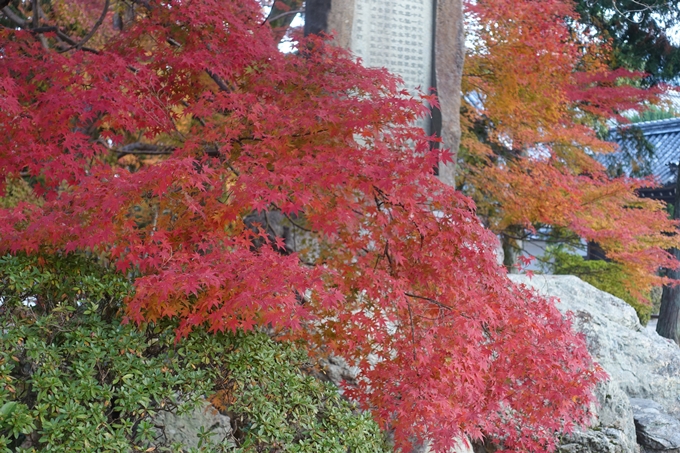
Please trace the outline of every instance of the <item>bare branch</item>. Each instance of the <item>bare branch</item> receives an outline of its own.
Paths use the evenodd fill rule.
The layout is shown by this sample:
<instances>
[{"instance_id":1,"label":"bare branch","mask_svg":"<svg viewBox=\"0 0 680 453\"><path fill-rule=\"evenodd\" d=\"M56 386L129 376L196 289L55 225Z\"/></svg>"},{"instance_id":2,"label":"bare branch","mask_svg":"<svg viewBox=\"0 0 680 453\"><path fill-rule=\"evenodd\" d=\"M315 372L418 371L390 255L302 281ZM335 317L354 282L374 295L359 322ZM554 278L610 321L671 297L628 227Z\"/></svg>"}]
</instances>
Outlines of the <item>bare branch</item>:
<instances>
[{"instance_id":1,"label":"bare branch","mask_svg":"<svg viewBox=\"0 0 680 453\"><path fill-rule=\"evenodd\" d=\"M12 10L9 6L6 6L2 8L2 10L3 14L14 23L18 26L24 28L27 26L27 21L23 19Z\"/></svg>"},{"instance_id":2,"label":"bare branch","mask_svg":"<svg viewBox=\"0 0 680 453\"><path fill-rule=\"evenodd\" d=\"M39 25L39 7L38 0L32 0L32 28L36 29Z\"/></svg>"},{"instance_id":3,"label":"bare branch","mask_svg":"<svg viewBox=\"0 0 680 453\"><path fill-rule=\"evenodd\" d=\"M299 13L303 13L305 9L298 9L296 10L289 11L276 15L275 17L271 18L268 17L265 21L266 24L266 22L270 22L270 23L287 16L292 15L296 15Z\"/></svg>"},{"instance_id":4,"label":"bare branch","mask_svg":"<svg viewBox=\"0 0 680 453\"><path fill-rule=\"evenodd\" d=\"M415 338L415 328L414 323L413 314L410 303L407 303L408 310L410 322L411 335L413 351L413 360L416 361L417 359L416 349Z\"/></svg>"},{"instance_id":5,"label":"bare branch","mask_svg":"<svg viewBox=\"0 0 680 453\"><path fill-rule=\"evenodd\" d=\"M452 307L449 306L439 302L437 300L430 298L422 296L420 296L410 293L403 293L408 297L427 301L441 308L446 309L452 311Z\"/></svg>"},{"instance_id":6,"label":"bare branch","mask_svg":"<svg viewBox=\"0 0 680 453\"><path fill-rule=\"evenodd\" d=\"M61 40L73 46L77 46L77 42L69 36L63 32L56 26L44 26L29 30L31 33L38 34L54 32ZM81 50L97 54L101 53L98 50L86 47L82 47Z\"/></svg>"},{"instance_id":7,"label":"bare branch","mask_svg":"<svg viewBox=\"0 0 680 453\"><path fill-rule=\"evenodd\" d=\"M131 154L162 155L168 155L174 153L175 147L170 146L147 144L138 142L136 143L129 144L117 149L111 149L120 155Z\"/></svg>"},{"instance_id":8,"label":"bare branch","mask_svg":"<svg viewBox=\"0 0 680 453\"><path fill-rule=\"evenodd\" d=\"M81 41L74 45L68 48L61 50L61 52L65 52L74 48L78 49L82 49L83 45L92 38L98 29L102 24L108 12L109 7L110 3L110 0L105 0L105 4L102 13L99 18L90 31Z\"/></svg>"},{"instance_id":9,"label":"bare branch","mask_svg":"<svg viewBox=\"0 0 680 453\"><path fill-rule=\"evenodd\" d=\"M215 82L221 90L228 93L232 91L224 81L217 75L211 71L210 70L206 70L206 72Z\"/></svg>"}]
</instances>

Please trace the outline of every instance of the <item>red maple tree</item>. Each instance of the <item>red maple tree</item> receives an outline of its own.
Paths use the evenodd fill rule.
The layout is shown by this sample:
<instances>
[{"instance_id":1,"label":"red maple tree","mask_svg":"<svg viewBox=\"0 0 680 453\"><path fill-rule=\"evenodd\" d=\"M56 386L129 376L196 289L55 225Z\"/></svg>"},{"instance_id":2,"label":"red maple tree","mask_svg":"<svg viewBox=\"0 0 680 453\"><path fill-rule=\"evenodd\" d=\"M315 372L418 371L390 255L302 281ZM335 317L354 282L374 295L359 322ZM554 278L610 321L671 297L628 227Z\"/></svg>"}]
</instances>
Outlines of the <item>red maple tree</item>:
<instances>
[{"instance_id":1,"label":"red maple tree","mask_svg":"<svg viewBox=\"0 0 680 453\"><path fill-rule=\"evenodd\" d=\"M588 420L592 388L599 376L582 342L552 303L512 284L496 261L497 239L480 225L472 200L439 182L431 171L440 156L431 151L429 138L412 123L425 112L420 99L411 98L386 70L362 68L349 54L314 37L300 41L295 52L281 53L256 1L138 1L135 18L118 31L105 30L86 43L88 29L71 36L48 16L0 30L0 167L5 174L30 180L43 201L0 210L0 251L35 253L95 252L107 257L119 269L136 275L134 296L127 302L127 316L139 324L170 316L180 319L179 337L200 326L216 331L268 327L291 339L305 339L313 354L337 354L360 366L359 385L347 390L387 428L394 429L398 447L427 437L436 451L448 451L457 436L488 436L508 449L540 451L554 447L556 435ZM286 218L289 228L309 243L292 254L282 238L272 236L267 214ZM255 228L244 219L256 211L263 220Z\"/></svg>"}]
</instances>

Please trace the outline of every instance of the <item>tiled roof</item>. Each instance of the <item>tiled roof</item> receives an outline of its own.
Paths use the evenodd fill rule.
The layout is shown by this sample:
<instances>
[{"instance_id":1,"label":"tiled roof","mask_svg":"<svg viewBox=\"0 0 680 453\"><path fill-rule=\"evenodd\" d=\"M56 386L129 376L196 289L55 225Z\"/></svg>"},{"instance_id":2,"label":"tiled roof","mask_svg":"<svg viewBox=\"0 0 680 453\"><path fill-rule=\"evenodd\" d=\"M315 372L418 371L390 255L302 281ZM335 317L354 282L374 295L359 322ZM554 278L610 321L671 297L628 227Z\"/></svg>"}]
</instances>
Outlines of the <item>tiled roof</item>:
<instances>
[{"instance_id":1,"label":"tiled roof","mask_svg":"<svg viewBox=\"0 0 680 453\"><path fill-rule=\"evenodd\" d=\"M654 148L653 156L650 162L650 167L651 173L664 185L674 182L676 178L675 171L672 171L668 164L671 162L676 163L680 160L680 118L667 119L637 123L631 125L641 129L645 138ZM612 130L611 137L612 141L618 142L621 148L631 147L631 153L634 146L632 140L622 140L616 130Z\"/></svg>"}]
</instances>

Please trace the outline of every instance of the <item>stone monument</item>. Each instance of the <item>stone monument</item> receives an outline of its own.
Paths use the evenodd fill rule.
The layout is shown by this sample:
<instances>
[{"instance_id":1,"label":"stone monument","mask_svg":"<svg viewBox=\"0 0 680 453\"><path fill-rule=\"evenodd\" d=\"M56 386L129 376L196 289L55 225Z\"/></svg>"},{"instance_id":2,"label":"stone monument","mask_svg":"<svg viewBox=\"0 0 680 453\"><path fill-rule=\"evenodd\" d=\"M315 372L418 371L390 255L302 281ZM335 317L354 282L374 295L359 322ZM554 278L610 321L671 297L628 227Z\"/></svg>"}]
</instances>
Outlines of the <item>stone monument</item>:
<instances>
[{"instance_id":1,"label":"stone monument","mask_svg":"<svg viewBox=\"0 0 680 453\"><path fill-rule=\"evenodd\" d=\"M440 111L433 112L433 121L426 121L420 125L429 133L434 133L443 138L444 148L450 148L455 157L460 142L460 85L464 55L462 0L307 0L306 33L316 33L320 31L333 32L338 45L349 48L369 67L384 67L403 78L407 88L413 91L417 88L428 93L434 87L439 95ZM439 176L446 184L454 185L455 166L440 163Z\"/></svg>"}]
</instances>

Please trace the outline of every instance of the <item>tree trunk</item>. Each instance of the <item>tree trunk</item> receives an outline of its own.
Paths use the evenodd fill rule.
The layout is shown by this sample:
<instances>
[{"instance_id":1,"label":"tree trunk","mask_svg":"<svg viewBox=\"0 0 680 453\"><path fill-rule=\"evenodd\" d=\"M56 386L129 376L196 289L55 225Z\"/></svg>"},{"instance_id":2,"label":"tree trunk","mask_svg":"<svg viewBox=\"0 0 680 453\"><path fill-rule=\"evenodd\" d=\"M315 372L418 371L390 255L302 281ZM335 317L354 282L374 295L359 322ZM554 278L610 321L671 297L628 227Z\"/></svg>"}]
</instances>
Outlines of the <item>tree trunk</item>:
<instances>
[{"instance_id":1,"label":"tree trunk","mask_svg":"<svg viewBox=\"0 0 680 453\"><path fill-rule=\"evenodd\" d=\"M462 0L436 0L435 51L434 63L435 67L437 91L440 105L442 126L441 135L443 142L443 148L449 148L452 155L453 162L439 164L439 178L446 184L455 187L455 176L456 162L461 135L460 122L461 90L461 83L465 51L465 47Z\"/></svg>"},{"instance_id":2,"label":"tree trunk","mask_svg":"<svg viewBox=\"0 0 680 453\"><path fill-rule=\"evenodd\" d=\"M680 345L680 327L679 323L680 311L680 285L665 285L663 288L659 317L656 329L657 333L662 336L673 340ZM676 178L673 219L680 219L680 165L678 165L678 172ZM680 270L676 269L667 269L667 276L674 280L680 280ZM680 250L676 249L672 249L672 253L676 259L680 260Z\"/></svg>"},{"instance_id":3,"label":"tree trunk","mask_svg":"<svg viewBox=\"0 0 680 453\"><path fill-rule=\"evenodd\" d=\"M520 238L524 230L520 227L514 226L509 226L506 232L501 234L501 241L503 252L503 264L506 268L509 274L519 274L518 258L521 256L523 247L523 242Z\"/></svg>"},{"instance_id":4,"label":"tree trunk","mask_svg":"<svg viewBox=\"0 0 680 453\"><path fill-rule=\"evenodd\" d=\"M663 337L671 339L680 345L680 325L679 321L680 311L680 285L665 285L663 288L660 311L658 321L656 328L657 333ZM680 272L676 270L670 270L666 273L668 277L675 280L680 280ZM680 259L680 251L674 248L673 253L676 259Z\"/></svg>"}]
</instances>

